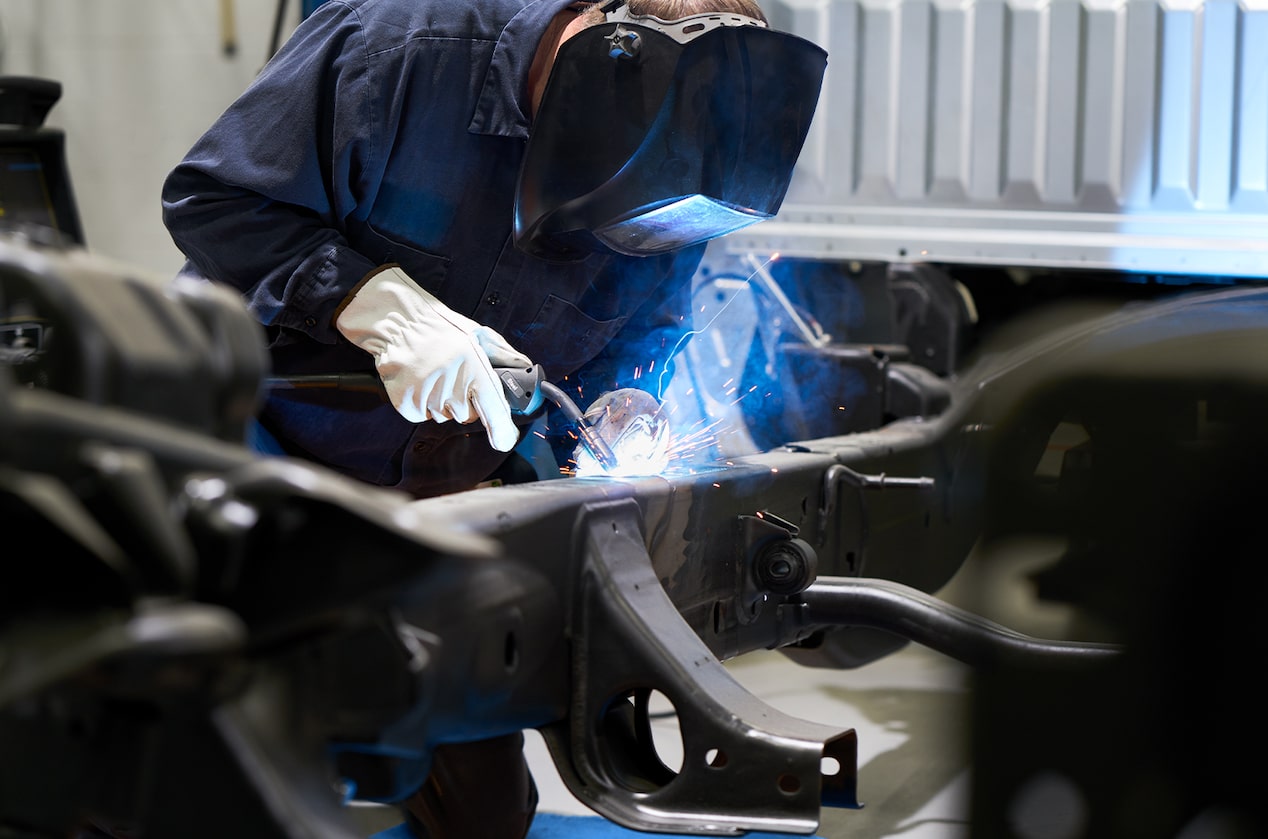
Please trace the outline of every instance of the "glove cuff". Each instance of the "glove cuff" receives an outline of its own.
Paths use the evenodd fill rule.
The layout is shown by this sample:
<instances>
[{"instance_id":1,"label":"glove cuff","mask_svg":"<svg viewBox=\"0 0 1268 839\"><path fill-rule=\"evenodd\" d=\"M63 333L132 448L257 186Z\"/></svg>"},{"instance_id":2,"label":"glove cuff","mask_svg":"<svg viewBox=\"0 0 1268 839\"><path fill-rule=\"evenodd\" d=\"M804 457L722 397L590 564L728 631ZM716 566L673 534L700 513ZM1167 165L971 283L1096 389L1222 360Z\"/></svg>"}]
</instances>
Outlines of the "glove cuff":
<instances>
[{"instance_id":1,"label":"glove cuff","mask_svg":"<svg viewBox=\"0 0 1268 839\"><path fill-rule=\"evenodd\" d=\"M337 323L338 319L345 309L367 284L373 278L386 271L400 268L399 263L389 263L379 266L364 275L346 295L336 308L332 316L332 322Z\"/></svg>"}]
</instances>

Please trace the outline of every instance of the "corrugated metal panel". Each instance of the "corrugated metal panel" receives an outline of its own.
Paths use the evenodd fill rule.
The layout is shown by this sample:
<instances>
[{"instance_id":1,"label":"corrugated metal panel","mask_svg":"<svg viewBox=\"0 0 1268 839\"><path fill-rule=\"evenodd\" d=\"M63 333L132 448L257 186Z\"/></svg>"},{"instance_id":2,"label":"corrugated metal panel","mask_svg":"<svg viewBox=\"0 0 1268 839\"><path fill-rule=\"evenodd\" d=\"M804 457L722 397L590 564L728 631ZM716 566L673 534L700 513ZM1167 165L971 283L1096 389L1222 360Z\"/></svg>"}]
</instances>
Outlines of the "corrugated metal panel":
<instances>
[{"instance_id":1,"label":"corrugated metal panel","mask_svg":"<svg viewBox=\"0 0 1268 839\"><path fill-rule=\"evenodd\" d=\"M773 25L815 41L829 50L829 67L814 124L780 216L725 239L727 251L774 251L815 258L1091 267L1162 273L1192 273L1268 278L1268 0L821 0L765 0Z\"/></svg>"}]
</instances>

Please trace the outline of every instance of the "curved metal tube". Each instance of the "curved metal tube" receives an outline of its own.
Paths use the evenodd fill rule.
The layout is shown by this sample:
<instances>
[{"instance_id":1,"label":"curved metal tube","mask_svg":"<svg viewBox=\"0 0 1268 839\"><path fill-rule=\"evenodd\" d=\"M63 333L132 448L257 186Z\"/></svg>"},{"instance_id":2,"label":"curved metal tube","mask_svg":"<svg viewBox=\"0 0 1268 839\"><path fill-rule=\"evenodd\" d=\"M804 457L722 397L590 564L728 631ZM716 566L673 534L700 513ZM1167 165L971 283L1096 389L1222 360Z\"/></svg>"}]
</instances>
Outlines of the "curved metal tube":
<instances>
[{"instance_id":1,"label":"curved metal tube","mask_svg":"<svg viewBox=\"0 0 1268 839\"><path fill-rule=\"evenodd\" d=\"M1020 633L910 587L889 580L864 578L820 577L801 594L805 608L802 617L806 624L815 628L848 626L873 628L889 632L976 667L1026 664L1047 666L1082 665L1109 659L1122 653L1120 647L1104 643L1040 639Z\"/></svg>"}]
</instances>

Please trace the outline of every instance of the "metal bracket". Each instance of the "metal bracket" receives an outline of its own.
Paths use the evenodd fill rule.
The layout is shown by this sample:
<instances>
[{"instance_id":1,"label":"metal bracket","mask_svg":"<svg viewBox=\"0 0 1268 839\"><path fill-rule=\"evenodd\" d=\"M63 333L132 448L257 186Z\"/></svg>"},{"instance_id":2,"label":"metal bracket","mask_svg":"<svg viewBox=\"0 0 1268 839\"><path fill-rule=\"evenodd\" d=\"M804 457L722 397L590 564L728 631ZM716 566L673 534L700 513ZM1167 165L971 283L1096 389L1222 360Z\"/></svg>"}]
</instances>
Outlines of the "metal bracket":
<instances>
[{"instance_id":1,"label":"metal bracket","mask_svg":"<svg viewBox=\"0 0 1268 839\"><path fill-rule=\"evenodd\" d=\"M640 510L633 500L592 504L582 511L577 531L582 559L574 592L570 631L573 642L573 686L568 719L542 730L564 782L581 801L611 820L636 830L709 835L734 835L757 829L810 834L817 828L821 806L857 807L857 739L856 732L789 717L756 698L736 681L681 617L655 575L644 540ZM658 691L673 705L683 745L681 769L669 769L652 739L648 697Z\"/></svg>"},{"instance_id":2,"label":"metal bracket","mask_svg":"<svg viewBox=\"0 0 1268 839\"><path fill-rule=\"evenodd\" d=\"M822 501L819 513L826 529L827 523L835 520L840 501L840 486L844 483L857 490L914 489L929 491L936 487L935 479L928 477L894 477L884 474L865 474L839 463L831 466L824 472L822 490ZM865 555L870 534L870 524L868 507L861 491L855 494L858 504L856 530L855 558L846 564L851 575L863 573L865 565ZM820 543L826 538L826 533L820 533Z\"/></svg>"},{"instance_id":3,"label":"metal bracket","mask_svg":"<svg viewBox=\"0 0 1268 839\"><path fill-rule=\"evenodd\" d=\"M762 604L772 595L782 597L799 593L814 581L817 571L817 554L808 543L797 537L799 530L795 525L765 510L755 516L739 516L740 545L744 553L742 560L742 573L737 574L737 619L744 624L753 623L759 616Z\"/></svg>"}]
</instances>

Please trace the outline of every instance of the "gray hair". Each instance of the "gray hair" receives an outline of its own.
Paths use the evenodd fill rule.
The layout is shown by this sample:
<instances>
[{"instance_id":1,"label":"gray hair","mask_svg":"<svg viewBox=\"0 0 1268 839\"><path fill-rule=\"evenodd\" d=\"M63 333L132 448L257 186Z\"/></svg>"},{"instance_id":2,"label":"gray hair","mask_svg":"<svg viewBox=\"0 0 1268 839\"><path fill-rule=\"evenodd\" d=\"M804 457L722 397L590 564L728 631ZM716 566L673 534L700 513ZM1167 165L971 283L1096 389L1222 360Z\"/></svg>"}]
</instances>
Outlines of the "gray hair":
<instances>
[{"instance_id":1,"label":"gray hair","mask_svg":"<svg viewBox=\"0 0 1268 839\"><path fill-rule=\"evenodd\" d=\"M768 23L767 18L762 10L754 0L627 0L626 5L630 13L636 15L650 15L666 21L676 20L693 15L718 12L731 13L753 18ZM602 3L594 3L583 13L589 18L586 25L595 25L603 22L605 16L598 10Z\"/></svg>"}]
</instances>

